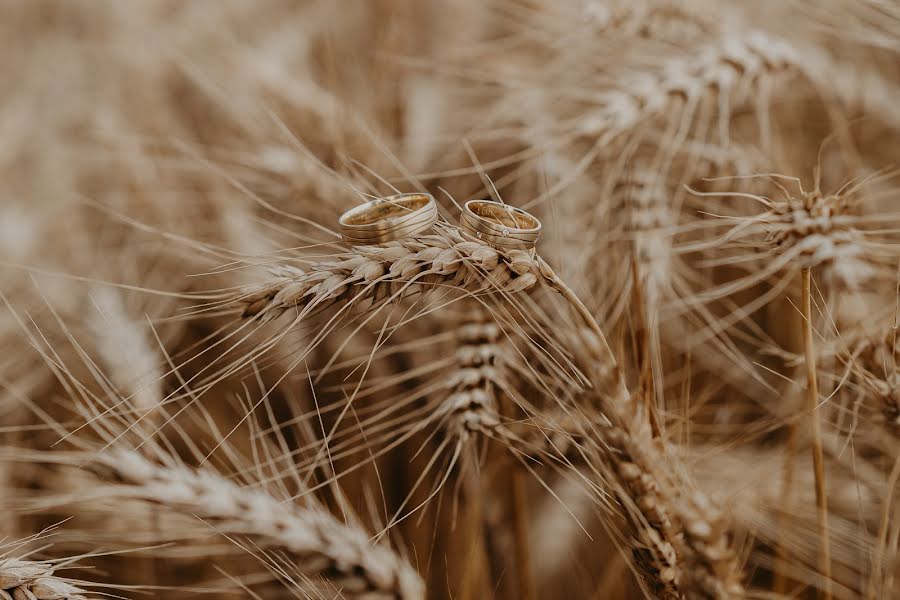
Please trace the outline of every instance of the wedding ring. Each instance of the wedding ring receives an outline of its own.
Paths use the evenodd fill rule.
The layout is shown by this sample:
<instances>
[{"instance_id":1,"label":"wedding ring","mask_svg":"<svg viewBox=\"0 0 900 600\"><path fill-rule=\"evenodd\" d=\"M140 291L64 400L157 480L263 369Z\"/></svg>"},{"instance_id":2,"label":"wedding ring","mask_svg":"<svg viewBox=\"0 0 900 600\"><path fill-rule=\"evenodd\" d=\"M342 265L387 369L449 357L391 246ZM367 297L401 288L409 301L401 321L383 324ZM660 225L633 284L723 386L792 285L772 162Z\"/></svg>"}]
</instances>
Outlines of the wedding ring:
<instances>
[{"instance_id":1,"label":"wedding ring","mask_svg":"<svg viewBox=\"0 0 900 600\"><path fill-rule=\"evenodd\" d=\"M339 220L340 230L344 241L360 245L371 245L406 238L430 229L438 219L438 210L434 197L425 193L405 193L375 199L355 207L342 215Z\"/></svg>"},{"instance_id":2,"label":"wedding ring","mask_svg":"<svg viewBox=\"0 0 900 600\"><path fill-rule=\"evenodd\" d=\"M542 226L539 220L526 211L499 202L484 200L472 200L465 203L461 220L462 227L474 237L498 248L529 249L534 248L541 234Z\"/></svg>"}]
</instances>

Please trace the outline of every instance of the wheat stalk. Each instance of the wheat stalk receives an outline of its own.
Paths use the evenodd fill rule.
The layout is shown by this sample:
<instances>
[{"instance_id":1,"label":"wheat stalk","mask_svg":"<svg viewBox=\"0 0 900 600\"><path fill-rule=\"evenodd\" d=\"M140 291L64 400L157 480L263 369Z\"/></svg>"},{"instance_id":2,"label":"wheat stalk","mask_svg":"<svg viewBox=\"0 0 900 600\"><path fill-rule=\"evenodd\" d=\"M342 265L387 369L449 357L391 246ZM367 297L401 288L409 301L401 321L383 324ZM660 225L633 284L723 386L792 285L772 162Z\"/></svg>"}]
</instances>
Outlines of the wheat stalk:
<instances>
[{"instance_id":1,"label":"wheat stalk","mask_svg":"<svg viewBox=\"0 0 900 600\"><path fill-rule=\"evenodd\" d=\"M439 234L391 242L380 246L356 246L326 262L317 262L303 270L292 267L280 267L276 280L248 288L237 296L227 295L223 303L242 306L242 318L271 321L291 310L293 315L290 327L327 308L337 306L339 316L355 308L367 307L367 318L372 318L379 307L396 303L409 296L441 291L472 296L495 295L513 302L511 295L535 289L539 284L559 294L605 348L604 362L615 365L615 358L598 324L588 309L572 290L534 250L499 250L464 236L457 228L441 225Z\"/></svg>"},{"instance_id":2,"label":"wheat stalk","mask_svg":"<svg viewBox=\"0 0 900 600\"><path fill-rule=\"evenodd\" d=\"M828 504L826 489L824 457L822 442L822 430L819 400L817 366L813 333L811 302L811 273L809 267L804 267L801 272L802 289L803 343L806 358L807 388L807 408L810 413L812 433L812 444L813 464L815 476L816 502L818 513L818 523L820 531L820 563L824 580L823 590L826 600L832 598L832 579L831 556L829 533Z\"/></svg>"}]
</instances>

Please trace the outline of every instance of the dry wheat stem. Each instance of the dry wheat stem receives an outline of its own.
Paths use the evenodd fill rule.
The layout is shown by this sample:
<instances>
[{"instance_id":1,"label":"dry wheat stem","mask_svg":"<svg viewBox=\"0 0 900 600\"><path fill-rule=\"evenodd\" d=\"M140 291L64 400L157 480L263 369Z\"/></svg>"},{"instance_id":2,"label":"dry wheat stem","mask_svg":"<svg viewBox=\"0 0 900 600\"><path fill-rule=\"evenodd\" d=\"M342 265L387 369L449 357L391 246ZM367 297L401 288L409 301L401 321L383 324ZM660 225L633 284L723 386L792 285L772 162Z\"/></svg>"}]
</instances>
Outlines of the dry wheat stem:
<instances>
[{"instance_id":1,"label":"dry wheat stem","mask_svg":"<svg viewBox=\"0 0 900 600\"><path fill-rule=\"evenodd\" d=\"M801 270L802 286L802 300L804 343L806 358L807 388L807 409L810 413L812 433L812 442L813 464L815 472L816 500L820 532L820 566L824 580L822 588L826 600L830 600L832 593L831 558L828 523L828 503L826 490L825 471L822 438L821 413L820 413L815 349L812 330L811 291L811 270L807 267Z\"/></svg>"},{"instance_id":2,"label":"dry wheat stem","mask_svg":"<svg viewBox=\"0 0 900 600\"><path fill-rule=\"evenodd\" d=\"M298 572L310 577L321 577L338 585L346 598L390 598L400 600L421 600L424 596L424 587L417 573L387 547L371 544L369 536L355 525L341 523L325 510L312 504L301 506L280 501L261 490L241 486L210 471L175 465L161 466L133 451L111 450L92 457L91 465L115 483L103 488L106 497L143 500L198 517L222 534L247 537L262 549L285 550L293 557Z\"/></svg>"},{"instance_id":3,"label":"dry wheat stem","mask_svg":"<svg viewBox=\"0 0 900 600\"><path fill-rule=\"evenodd\" d=\"M0 598L7 600L86 600L88 597L86 592L68 581L54 575L55 566L49 562L22 560L7 557L0 559Z\"/></svg>"}]
</instances>

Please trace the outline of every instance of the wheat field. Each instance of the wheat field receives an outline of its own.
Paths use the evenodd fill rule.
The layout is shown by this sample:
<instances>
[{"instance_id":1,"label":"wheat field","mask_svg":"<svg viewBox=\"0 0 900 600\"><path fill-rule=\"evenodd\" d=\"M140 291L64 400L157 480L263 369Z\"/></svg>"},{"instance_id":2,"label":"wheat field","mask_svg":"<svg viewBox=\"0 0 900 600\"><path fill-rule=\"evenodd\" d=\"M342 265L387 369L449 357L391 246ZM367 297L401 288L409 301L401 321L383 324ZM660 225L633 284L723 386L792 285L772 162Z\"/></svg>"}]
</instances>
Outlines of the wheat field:
<instances>
[{"instance_id":1,"label":"wheat field","mask_svg":"<svg viewBox=\"0 0 900 600\"><path fill-rule=\"evenodd\" d=\"M900 599L900 158L900 3L878 0L2 0L0 18L0 600L81 600L105 598L488 599ZM404 192L432 194L440 216L430 229L379 244L345 243L337 227L341 213L370 200ZM510 248L471 235L460 223L465 201L490 199L527 211L544 225L536 248Z\"/></svg>"}]
</instances>

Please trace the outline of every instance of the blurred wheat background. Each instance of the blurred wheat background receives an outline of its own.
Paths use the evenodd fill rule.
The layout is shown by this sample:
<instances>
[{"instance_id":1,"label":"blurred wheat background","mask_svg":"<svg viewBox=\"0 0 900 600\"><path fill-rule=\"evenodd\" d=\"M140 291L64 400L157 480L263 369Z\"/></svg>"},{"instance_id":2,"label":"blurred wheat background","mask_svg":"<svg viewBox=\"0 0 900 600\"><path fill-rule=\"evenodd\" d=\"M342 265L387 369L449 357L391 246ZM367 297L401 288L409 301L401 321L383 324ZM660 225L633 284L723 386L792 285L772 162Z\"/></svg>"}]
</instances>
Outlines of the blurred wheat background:
<instances>
[{"instance_id":1,"label":"blurred wheat background","mask_svg":"<svg viewBox=\"0 0 900 600\"><path fill-rule=\"evenodd\" d=\"M0 598L7 600L164 597L341 598L371 599L900 598L900 452L900 179L900 4L886 0L264 0L2 0L0 18ZM339 214L363 201L401 191L431 192L439 203L441 222L428 234L379 246L347 246L336 233ZM536 252L498 250L465 236L458 226L462 202L489 197L532 212L545 227Z\"/></svg>"}]
</instances>

